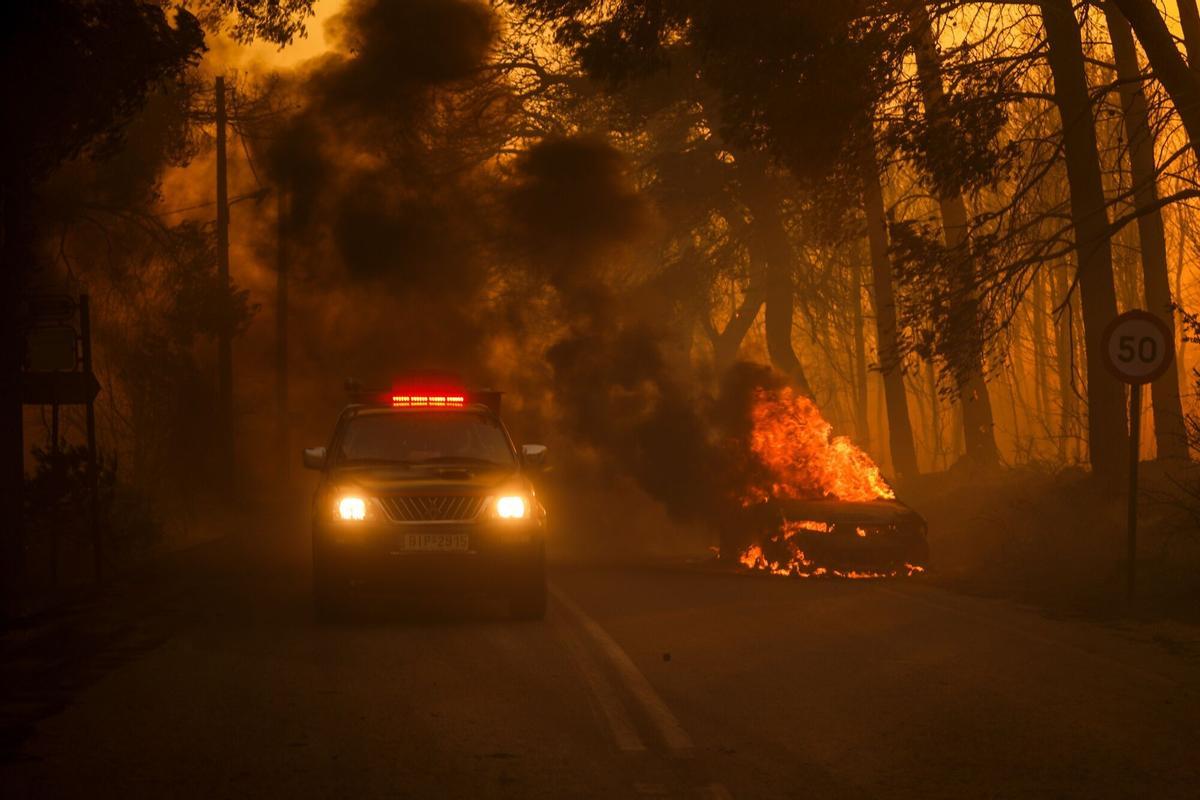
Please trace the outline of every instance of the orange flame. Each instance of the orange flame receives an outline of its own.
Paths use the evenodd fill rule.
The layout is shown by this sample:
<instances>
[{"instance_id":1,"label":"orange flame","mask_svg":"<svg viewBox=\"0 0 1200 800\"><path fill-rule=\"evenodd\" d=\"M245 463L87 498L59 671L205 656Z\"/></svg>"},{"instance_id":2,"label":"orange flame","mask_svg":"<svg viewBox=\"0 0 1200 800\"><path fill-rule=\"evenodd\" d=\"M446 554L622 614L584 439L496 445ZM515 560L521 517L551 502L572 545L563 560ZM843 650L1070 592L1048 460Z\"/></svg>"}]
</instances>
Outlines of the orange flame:
<instances>
[{"instance_id":1,"label":"orange flame","mask_svg":"<svg viewBox=\"0 0 1200 800\"><path fill-rule=\"evenodd\" d=\"M782 526L783 538L789 539L801 532L807 532L828 533L832 531L832 527L827 523L817 521L805 520L799 521L785 521Z\"/></svg>"},{"instance_id":2,"label":"orange flame","mask_svg":"<svg viewBox=\"0 0 1200 800\"><path fill-rule=\"evenodd\" d=\"M751 414L752 426L749 448L773 475L771 487L752 487L750 501L763 502L770 498L813 499L822 497L852 501L864 501L895 498L895 494L883 478L878 467L869 456L844 436L832 437L832 428L811 400L788 387L775 391L758 389Z\"/></svg>"}]
</instances>

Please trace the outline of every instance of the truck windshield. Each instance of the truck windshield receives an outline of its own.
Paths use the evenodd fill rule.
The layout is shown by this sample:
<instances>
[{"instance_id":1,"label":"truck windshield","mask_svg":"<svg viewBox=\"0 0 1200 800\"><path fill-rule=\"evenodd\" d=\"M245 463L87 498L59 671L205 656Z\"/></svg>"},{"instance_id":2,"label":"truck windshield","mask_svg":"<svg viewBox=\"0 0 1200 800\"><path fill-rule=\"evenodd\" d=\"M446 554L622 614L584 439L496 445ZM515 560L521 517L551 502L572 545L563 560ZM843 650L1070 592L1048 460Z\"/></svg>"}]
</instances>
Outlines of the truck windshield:
<instances>
[{"instance_id":1,"label":"truck windshield","mask_svg":"<svg viewBox=\"0 0 1200 800\"><path fill-rule=\"evenodd\" d=\"M350 420L343 434L337 454L337 462L342 464L371 463L425 464L442 463L492 464L499 466L513 466L514 454L502 429L492 420L485 416L468 412L434 412L364 413Z\"/></svg>"}]
</instances>

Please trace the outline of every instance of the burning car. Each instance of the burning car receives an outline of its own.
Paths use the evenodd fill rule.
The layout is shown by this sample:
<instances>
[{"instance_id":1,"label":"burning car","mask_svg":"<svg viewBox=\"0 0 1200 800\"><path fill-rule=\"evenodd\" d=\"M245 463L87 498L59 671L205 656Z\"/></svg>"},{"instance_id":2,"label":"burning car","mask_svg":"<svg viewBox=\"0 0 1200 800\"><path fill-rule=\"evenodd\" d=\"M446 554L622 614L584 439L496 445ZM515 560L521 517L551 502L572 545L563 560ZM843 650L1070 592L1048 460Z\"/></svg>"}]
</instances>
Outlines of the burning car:
<instances>
[{"instance_id":1,"label":"burning car","mask_svg":"<svg viewBox=\"0 0 1200 800\"><path fill-rule=\"evenodd\" d=\"M764 530L768 532L761 544L751 545L739 558L740 564L753 569L765 569L777 574L792 574L802 577L829 575L851 578L880 577L915 574L923 571L928 555L925 521L919 514L898 500L850 501L824 499L820 500L778 500L762 507L772 519L765 521Z\"/></svg>"},{"instance_id":2,"label":"burning car","mask_svg":"<svg viewBox=\"0 0 1200 800\"><path fill-rule=\"evenodd\" d=\"M753 532L755 541L738 554L738 563L747 568L800 577L835 576L850 578L886 577L922 573L929 554L924 518L898 500L873 460L845 436L832 436L832 428L811 400L789 388L756 390L750 421L749 449L761 469L742 499L743 519Z\"/></svg>"},{"instance_id":3,"label":"burning car","mask_svg":"<svg viewBox=\"0 0 1200 800\"><path fill-rule=\"evenodd\" d=\"M341 412L328 445L304 450L304 465L321 473L312 504L313 590L318 613L326 617L343 611L351 591L414 588L436 589L453 582L503 592L514 618L542 618L546 605L545 546L547 515L529 477L544 462L546 447L528 444L517 450L499 415L499 392L470 392L458 387L404 386L388 392L367 394L354 390L354 401Z\"/></svg>"}]
</instances>

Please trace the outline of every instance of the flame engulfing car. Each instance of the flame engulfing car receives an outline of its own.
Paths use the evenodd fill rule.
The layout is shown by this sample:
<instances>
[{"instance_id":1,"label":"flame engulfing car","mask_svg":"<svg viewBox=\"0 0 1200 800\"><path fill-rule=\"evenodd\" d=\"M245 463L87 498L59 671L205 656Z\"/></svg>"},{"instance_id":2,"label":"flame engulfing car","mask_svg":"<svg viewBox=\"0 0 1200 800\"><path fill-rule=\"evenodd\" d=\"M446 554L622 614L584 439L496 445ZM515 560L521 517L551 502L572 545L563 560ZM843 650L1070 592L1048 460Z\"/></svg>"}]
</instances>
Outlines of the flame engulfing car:
<instances>
[{"instance_id":1,"label":"flame engulfing car","mask_svg":"<svg viewBox=\"0 0 1200 800\"><path fill-rule=\"evenodd\" d=\"M304 450L305 465L321 472L312 507L313 587L317 612L326 617L343 611L352 590L433 589L460 581L506 594L514 618L542 618L546 606L545 543L547 515L528 476L542 465L546 450L542 445L525 445L518 451L499 416L499 393L423 388L360 396L340 413L328 446Z\"/></svg>"},{"instance_id":2,"label":"flame engulfing car","mask_svg":"<svg viewBox=\"0 0 1200 800\"><path fill-rule=\"evenodd\" d=\"M747 567L803 577L830 575L851 578L882 577L913 574L923 571L929 553L926 535L926 523L920 515L898 500L849 501L824 499L820 500L772 500L757 509L766 531L761 544L753 545L741 554L740 562Z\"/></svg>"},{"instance_id":3,"label":"flame engulfing car","mask_svg":"<svg viewBox=\"0 0 1200 800\"><path fill-rule=\"evenodd\" d=\"M741 502L756 541L740 552L737 560L745 567L801 577L828 575L853 578L911 575L922 571L929 556L925 520L898 499L871 458L847 438L832 436L832 428L811 400L787 388L757 390L750 412L749 449L760 468L757 481L749 486Z\"/></svg>"}]
</instances>

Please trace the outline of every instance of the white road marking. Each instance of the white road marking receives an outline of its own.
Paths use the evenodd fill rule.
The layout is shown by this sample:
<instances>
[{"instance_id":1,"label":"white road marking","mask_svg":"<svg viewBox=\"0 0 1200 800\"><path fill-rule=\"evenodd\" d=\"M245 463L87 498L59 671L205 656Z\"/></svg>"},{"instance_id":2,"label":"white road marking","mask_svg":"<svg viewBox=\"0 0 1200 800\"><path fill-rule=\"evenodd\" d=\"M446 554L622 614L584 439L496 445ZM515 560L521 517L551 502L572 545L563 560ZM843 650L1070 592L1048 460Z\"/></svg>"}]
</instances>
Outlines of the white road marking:
<instances>
[{"instance_id":1,"label":"white road marking","mask_svg":"<svg viewBox=\"0 0 1200 800\"><path fill-rule=\"evenodd\" d=\"M628 690L640 705L652 724L657 728L668 748L680 754L693 749L693 742L671 711L623 649L605 630L557 587L551 583L549 590L556 601L575 618L595 642L621 678Z\"/></svg>"},{"instance_id":2,"label":"white road marking","mask_svg":"<svg viewBox=\"0 0 1200 800\"><path fill-rule=\"evenodd\" d=\"M570 625L564 621L554 620L556 628L565 644L570 657L584 677L587 684L609 727L619 750L626 752L642 752L646 749L616 691Z\"/></svg>"}]
</instances>

